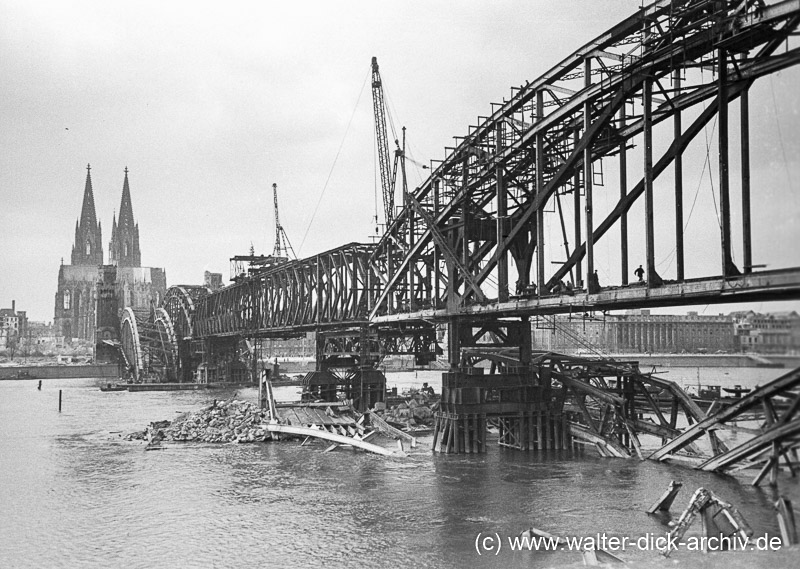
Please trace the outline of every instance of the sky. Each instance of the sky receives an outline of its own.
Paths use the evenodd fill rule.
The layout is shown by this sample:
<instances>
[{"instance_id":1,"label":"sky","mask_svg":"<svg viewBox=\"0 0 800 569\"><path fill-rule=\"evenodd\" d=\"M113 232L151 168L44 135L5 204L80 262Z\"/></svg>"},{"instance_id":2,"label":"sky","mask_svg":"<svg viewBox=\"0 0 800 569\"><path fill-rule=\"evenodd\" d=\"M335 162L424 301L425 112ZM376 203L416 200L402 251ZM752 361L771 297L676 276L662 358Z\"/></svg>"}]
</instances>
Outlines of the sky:
<instances>
[{"instance_id":1,"label":"sky","mask_svg":"<svg viewBox=\"0 0 800 569\"><path fill-rule=\"evenodd\" d=\"M638 9L640 0L385 2L184 2L0 1L0 222L0 307L11 306L11 300L33 320L52 321L59 263L69 263L76 219L80 213L87 166L90 162L96 210L103 227L103 248L107 257L113 214L119 211L124 168L128 168L134 215L139 225L143 266L165 267L168 284L202 284L204 271L221 272L227 282L230 256L249 253L271 254L275 237L271 184L278 186L281 222L297 255L303 257L351 242L368 242L373 234L378 182L369 73L372 55L377 57L394 125L408 127L409 155L421 163L444 157L444 149L517 86L536 78L564 57ZM800 265L800 161L800 70L794 68L760 81L751 93L754 155L754 223L769 229L754 236L755 259L772 267ZM698 192L697 234L686 251L702 267L706 237L700 210L713 208L710 192ZM702 186L702 158L687 175L687 194ZM666 271L672 270L668 246L656 254ZM409 183L419 185L426 174L410 167ZM762 310L794 308L796 303L767 303ZM601 279L606 282L614 269L600 263ZM638 259L641 239L633 238L632 259ZM737 307L709 307L710 314Z\"/></svg>"}]
</instances>

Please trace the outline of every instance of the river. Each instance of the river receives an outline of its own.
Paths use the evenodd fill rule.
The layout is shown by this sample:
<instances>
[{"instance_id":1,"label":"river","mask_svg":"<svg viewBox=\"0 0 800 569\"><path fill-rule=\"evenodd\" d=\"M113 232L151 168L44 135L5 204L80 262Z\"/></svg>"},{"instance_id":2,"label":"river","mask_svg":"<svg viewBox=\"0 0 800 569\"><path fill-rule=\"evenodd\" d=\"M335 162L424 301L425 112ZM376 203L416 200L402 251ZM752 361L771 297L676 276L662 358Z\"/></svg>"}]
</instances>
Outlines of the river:
<instances>
[{"instance_id":1,"label":"river","mask_svg":"<svg viewBox=\"0 0 800 569\"><path fill-rule=\"evenodd\" d=\"M696 488L704 486L740 508L757 535L780 536L769 490L747 486L752 471L734 478L693 471L684 466L597 457L593 450L578 454L559 451L525 453L491 446L485 455L437 456L424 443L403 458L387 458L344 449L322 454L322 443L300 447L297 442L236 445L172 444L158 452L145 452L141 442L126 442L121 437L148 424L235 394L231 391L151 392L100 392L101 379L46 380L40 392L35 381L0 381L0 567L93 567L158 568L275 566L289 568L320 567L583 567L579 552L512 551L506 539L531 526L566 536L661 536L668 531L665 520L644 513L674 479L685 485L672 510L677 517ZM797 567L800 550L783 548L776 552L725 552L702 554L680 548L667 561L656 553L631 546L616 553L636 567ZM786 370L732 369L714 371L718 380L751 386L781 375ZM387 384L402 390L428 381L438 389L440 372L390 373ZM799 482L781 476L781 491L800 505ZM696 381L694 368L664 375L676 380ZM235 393L238 399L256 400L256 390L248 388ZM278 399L294 399L293 387L275 390ZM63 411L58 413L58 391L63 390ZM496 535L503 540L499 551L491 547ZM698 521L686 536L699 536ZM489 546L479 554L475 544Z\"/></svg>"}]
</instances>

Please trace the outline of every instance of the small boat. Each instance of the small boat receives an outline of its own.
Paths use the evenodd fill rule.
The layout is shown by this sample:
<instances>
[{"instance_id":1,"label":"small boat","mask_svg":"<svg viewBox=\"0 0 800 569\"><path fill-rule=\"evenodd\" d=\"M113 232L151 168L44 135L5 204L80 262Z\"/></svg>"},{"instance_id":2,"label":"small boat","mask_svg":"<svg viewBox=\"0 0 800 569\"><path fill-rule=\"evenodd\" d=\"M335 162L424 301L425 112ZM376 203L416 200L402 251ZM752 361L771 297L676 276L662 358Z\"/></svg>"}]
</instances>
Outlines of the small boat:
<instances>
[{"instance_id":1,"label":"small boat","mask_svg":"<svg viewBox=\"0 0 800 569\"><path fill-rule=\"evenodd\" d=\"M105 385L100 387L100 390L105 392L108 391L126 391L129 387L125 384L114 384L108 383Z\"/></svg>"},{"instance_id":2,"label":"small boat","mask_svg":"<svg viewBox=\"0 0 800 569\"><path fill-rule=\"evenodd\" d=\"M733 395L733 397L740 398L744 394L748 393L752 390L748 388L744 388L740 385L736 385L732 388L723 387L722 390Z\"/></svg>"}]
</instances>

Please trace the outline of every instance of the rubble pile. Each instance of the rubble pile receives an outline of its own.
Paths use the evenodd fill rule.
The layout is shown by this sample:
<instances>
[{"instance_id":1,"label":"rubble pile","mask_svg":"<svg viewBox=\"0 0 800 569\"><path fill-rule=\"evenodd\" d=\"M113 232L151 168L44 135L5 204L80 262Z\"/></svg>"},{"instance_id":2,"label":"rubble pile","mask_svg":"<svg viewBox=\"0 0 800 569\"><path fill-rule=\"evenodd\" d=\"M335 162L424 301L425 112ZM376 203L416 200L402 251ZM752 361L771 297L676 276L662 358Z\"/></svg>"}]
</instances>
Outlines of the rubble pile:
<instances>
[{"instance_id":1,"label":"rubble pile","mask_svg":"<svg viewBox=\"0 0 800 569\"><path fill-rule=\"evenodd\" d=\"M434 412L439 406L438 401L433 404L424 393L418 392L412 395L408 400L392 406L385 411L382 418L389 423L398 426L402 429L413 429L422 425L428 426L432 424Z\"/></svg>"},{"instance_id":2,"label":"rubble pile","mask_svg":"<svg viewBox=\"0 0 800 569\"><path fill-rule=\"evenodd\" d=\"M271 435L262 425L265 420L265 413L256 405L250 402L234 400L206 406L198 411L181 414L172 421L162 421L151 423L144 431L132 433L126 436L125 440L147 440L153 443L163 441L177 441L222 443L233 442L240 443L262 441L269 439Z\"/></svg>"}]
</instances>

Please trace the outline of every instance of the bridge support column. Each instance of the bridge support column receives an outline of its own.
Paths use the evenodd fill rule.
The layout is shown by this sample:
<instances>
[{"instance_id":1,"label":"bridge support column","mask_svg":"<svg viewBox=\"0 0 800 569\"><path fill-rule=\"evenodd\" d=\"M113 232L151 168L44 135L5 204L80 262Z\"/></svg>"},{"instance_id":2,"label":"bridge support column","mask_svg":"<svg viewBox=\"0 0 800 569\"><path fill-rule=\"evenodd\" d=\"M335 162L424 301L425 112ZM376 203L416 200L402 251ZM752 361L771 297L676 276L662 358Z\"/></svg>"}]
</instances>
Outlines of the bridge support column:
<instances>
[{"instance_id":1,"label":"bridge support column","mask_svg":"<svg viewBox=\"0 0 800 569\"><path fill-rule=\"evenodd\" d=\"M537 262L537 276L536 283L538 296L541 297L545 292L545 268L544 239L544 218L545 202L541 202L536 213L536 240ZM535 186L537 201L544 193L544 166L545 162L544 151L545 138L543 131L538 131L535 137L536 151L535 178ZM543 99L544 93L540 89L536 96L536 106L537 120L541 120L544 115Z\"/></svg>"},{"instance_id":2,"label":"bridge support column","mask_svg":"<svg viewBox=\"0 0 800 569\"><path fill-rule=\"evenodd\" d=\"M442 391L441 409L435 416L433 451L448 454L486 452L487 426L490 421L499 428L498 442L500 446L522 450L571 448L572 442L563 413L563 398L557 395L558 390L552 387L549 367L533 367L531 343L531 325L527 317L514 320L490 320L482 321L452 320L449 325L448 352L452 368L442 376Z\"/></svg>"},{"instance_id":3,"label":"bridge support column","mask_svg":"<svg viewBox=\"0 0 800 569\"><path fill-rule=\"evenodd\" d=\"M582 240L581 225L582 221L581 216L580 174L577 169L573 181L573 190L574 230L575 247L578 247ZM575 263L575 280L574 285L577 289L582 286L582 258L578 258ZM578 145L579 135L577 131L573 135L573 147Z\"/></svg>"},{"instance_id":4,"label":"bridge support column","mask_svg":"<svg viewBox=\"0 0 800 569\"><path fill-rule=\"evenodd\" d=\"M683 214L683 186L682 149L676 153L674 164L675 217L676 264L677 276L677 281L683 281L685 277L684 263ZM679 110L674 113L673 129L674 139L679 140L682 134L682 128L681 113ZM680 70L676 69L673 74L673 83L675 91L675 96L679 96L681 83Z\"/></svg>"},{"instance_id":5,"label":"bridge support column","mask_svg":"<svg viewBox=\"0 0 800 569\"><path fill-rule=\"evenodd\" d=\"M593 198L592 194L593 186L592 155L592 145L586 145L583 154L583 167L585 202L586 248L587 278L587 285L586 290L591 293L599 291L594 290L597 282L593 280L594 274L594 246L593 223ZM592 124L591 114L592 108L591 104L588 100L584 103L583 112L584 132L588 132ZM587 88L591 85L591 58L586 58L584 66L585 84ZM581 242L576 240L576 244Z\"/></svg>"},{"instance_id":6,"label":"bridge support column","mask_svg":"<svg viewBox=\"0 0 800 569\"><path fill-rule=\"evenodd\" d=\"M495 170L496 186L497 211L496 230L496 246L499 250L503 245L506 231L507 215L507 195L504 177L504 171L502 166L498 165ZM504 302L508 300L509 295L508 284L508 255L506 250L503 250L497 262L498 272L498 298L500 302ZM496 152L500 156L503 146L503 123L499 121L496 131Z\"/></svg>"},{"instance_id":7,"label":"bridge support column","mask_svg":"<svg viewBox=\"0 0 800 569\"><path fill-rule=\"evenodd\" d=\"M751 273L753 264L752 257L750 195L750 163L749 140L749 90L743 90L740 99L740 119L741 171L742 199L743 267L744 273Z\"/></svg>"},{"instance_id":8,"label":"bridge support column","mask_svg":"<svg viewBox=\"0 0 800 569\"><path fill-rule=\"evenodd\" d=\"M663 283L656 271L655 263L654 224L654 200L653 193L654 171L653 167L652 102L652 79L647 78L643 84L643 117L644 157L644 178L646 250L647 288L658 286Z\"/></svg>"},{"instance_id":9,"label":"bridge support column","mask_svg":"<svg viewBox=\"0 0 800 569\"><path fill-rule=\"evenodd\" d=\"M718 82L719 104L718 129L719 175L721 239L722 261L722 276L735 276L740 274L732 259L730 218L729 169L728 137L729 133L728 124L728 102L727 54L724 49L718 49Z\"/></svg>"},{"instance_id":10,"label":"bridge support column","mask_svg":"<svg viewBox=\"0 0 800 569\"><path fill-rule=\"evenodd\" d=\"M435 416L433 448L434 452L445 453L443 454L484 453L486 449L487 420L485 414L477 413L468 413L460 414L444 412L437 412Z\"/></svg>"},{"instance_id":11,"label":"bridge support column","mask_svg":"<svg viewBox=\"0 0 800 569\"><path fill-rule=\"evenodd\" d=\"M621 285L627 285L629 276L628 259L628 233L627 212L623 212L620 218L620 233ZM619 147L620 191L620 201L623 201L627 195L627 165L626 142L622 141ZM626 122L626 109L624 104L620 107L619 128L624 129Z\"/></svg>"},{"instance_id":12,"label":"bridge support column","mask_svg":"<svg viewBox=\"0 0 800 569\"><path fill-rule=\"evenodd\" d=\"M356 409L363 412L374 407L375 403L385 401L386 379L383 373L374 367L378 355L372 350L377 338L370 336L368 328L363 327L342 332L324 332L317 329L316 338L316 370L307 374L303 380L304 390L303 397L307 400L319 400L329 402L334 402L341 397L352 401Z\"/></svg>"}]
</instances>

